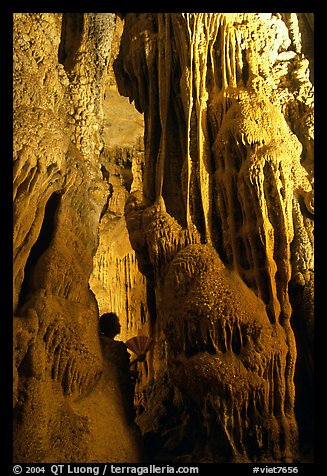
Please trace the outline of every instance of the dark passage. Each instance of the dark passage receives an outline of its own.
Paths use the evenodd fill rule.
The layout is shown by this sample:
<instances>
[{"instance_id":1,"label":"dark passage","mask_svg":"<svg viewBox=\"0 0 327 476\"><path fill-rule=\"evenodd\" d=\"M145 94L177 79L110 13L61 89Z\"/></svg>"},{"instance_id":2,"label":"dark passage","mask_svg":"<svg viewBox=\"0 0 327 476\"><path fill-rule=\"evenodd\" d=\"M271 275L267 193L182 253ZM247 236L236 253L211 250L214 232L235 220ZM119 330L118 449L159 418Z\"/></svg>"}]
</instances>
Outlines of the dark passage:
<instances>
[{"instance_id":1,"label":"dark passage","mask_svg":"<svg viewBox=\"0 0 327 476\"><path fill-rule=\"evenodd\" d=\"M78 52L79 48L81 44L84 25L84 13L63 13L62 19L61 40L59 47L58 54L58 62L62 64L67 72L71 72L76 62L76 56Z\"/></svg>"},{"instance_id":2,"label":"dark passage","mask_svg":"<svg viewBox=\"0 0 327 476\"><path fill-rule=\"evenodd\" d=\"M21 288L18 307L21 307L26 301L27 296L29 292L29 279L31 272L44 252L48 249L53 237L55 229L55 218L60 204L61 196L58 192L54 192L49 199L46 205L45 210L44 217L39 236L37 240L31 249L28 259L25 266L24 275L24 280Z\"/></svg>"},{"instance_id":3,"label":"dark passage","mask_svg":"<svg viewBox=\"0 0 327 476\"><path fill-rule=\"evenodd\" d=\"M299 431L299 449L302 456L310 461L313 459L313 454L312 441L314 441L314 377L313 373L314 363L314 355L313 342L310 338L310 333L306 326L306 318L309 313L303 299L303 289L295 285L290 285L290 295L293 308L292 326L297 344L297 357L294 381L296 388L295 410Z\"/></svg>"}]
</instances>

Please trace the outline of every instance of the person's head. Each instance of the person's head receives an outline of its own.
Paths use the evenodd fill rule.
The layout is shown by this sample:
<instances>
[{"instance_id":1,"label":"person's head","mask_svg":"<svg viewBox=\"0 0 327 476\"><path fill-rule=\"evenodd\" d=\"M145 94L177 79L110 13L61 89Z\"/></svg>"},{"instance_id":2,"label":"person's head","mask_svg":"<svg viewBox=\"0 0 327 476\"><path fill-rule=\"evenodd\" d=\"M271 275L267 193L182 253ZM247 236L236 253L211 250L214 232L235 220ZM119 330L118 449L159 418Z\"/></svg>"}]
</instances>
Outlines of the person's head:
<instances>
[{"instance_id":1,"label":"person's head","mask_svg":"<svg viewBox=\"0 0 327 476\"><path fill-rule=\"evenodd\" d=\"M101 316L99 320L99 328L101 333L108 337L114 338L116 335L120 333L121 326L120 325L118 316L114 313L109 312L111 313L106 313Z\"/></svg>"}]
</instances>

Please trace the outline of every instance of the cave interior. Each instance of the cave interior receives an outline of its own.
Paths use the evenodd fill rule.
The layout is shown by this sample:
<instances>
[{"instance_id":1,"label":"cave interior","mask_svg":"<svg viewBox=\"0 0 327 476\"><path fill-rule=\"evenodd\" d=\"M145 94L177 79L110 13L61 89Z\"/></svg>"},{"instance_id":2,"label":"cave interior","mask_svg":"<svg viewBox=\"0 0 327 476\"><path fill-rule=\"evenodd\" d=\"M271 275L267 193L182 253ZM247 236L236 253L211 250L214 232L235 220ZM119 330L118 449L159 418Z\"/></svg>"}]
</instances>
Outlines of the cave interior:
<instances>
[{"instance_id":1,"label":"cave interior","mask_svg":"<svg viewBox=\"0 0 327 476\"><path fill-rule=\"evenodd\" d=\"M13 244L13 418L15 462L226 463L298 463L314 461L314 358L314 166L314 61L314 13L17 13L13 14L14 233ZM100 335L99 318L108 312L118 316L120 325L114 337Z\"/></svg>"}]
</instances>

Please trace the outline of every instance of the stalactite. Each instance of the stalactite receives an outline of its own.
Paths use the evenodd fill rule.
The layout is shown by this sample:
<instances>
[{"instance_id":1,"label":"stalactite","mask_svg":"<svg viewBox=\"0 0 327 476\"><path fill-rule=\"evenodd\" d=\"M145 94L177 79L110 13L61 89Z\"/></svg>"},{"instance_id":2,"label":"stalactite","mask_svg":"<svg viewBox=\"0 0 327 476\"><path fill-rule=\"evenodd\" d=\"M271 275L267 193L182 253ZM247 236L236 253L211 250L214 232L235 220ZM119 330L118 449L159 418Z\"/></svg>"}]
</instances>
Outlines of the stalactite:
<instances>
[{"instance_id":1,"label":"stalactite","mask_svg":"<svg viewBox=\"0 0 327 476\"><path fill-rule=\"evenodd\" d=\"M313 332L313 88L310 81L309 28L313 28L310 14L246 13L123 13L124 29L117 59L110 55L115 14L76 14L17 14L14 35L15 125L14 164L15 230L14 271L15 293L15 400L19 454L27 458L25 407L32 415L35 395L54 392L59 401L42 407L42 419L49 428L65 413L59 406L83 405L84 399L101 393L98 384L108 377L97 338L98 313L112 311L123 317L121 338L126 339L143 332L156 343L147 356L150 372L141 370L136 392L140 430L158 437L162 447L155 448L154 457L190 461L294 461L297 457L297 419L300 413L294 377L313 364L310 357L297 359L297 348L303 341L310 351L311 339L299 337ZM138 142L127 147L112 144L102 112L107 64L113 63L119 89L144 115L144 147ZM54 192L60 193L60 206L55 215L55 231L30 264L47 221L46 203ZM44 431L35 445L39 460L47 437ZM60 425L51 434L54 441Z\"/></svg>"},{"instance_id":2,"label":"stalactite","mask_svg":"<svg viewBox=\"0 0 327 476\"><path fill-rule=\"evenodd\" d=\"M120 318L122 329L122 335L124 340L137 334L138 330L142 323L140 317L142 305L148 315L145 291L146 285L144 276L140 273L134 251L130 248L126 254L122 256L117 256L115 246L111 250L110 242L106 242L103 237L103 243L98 250L98 254L95 257L93 271L90 280L90 285L97 297L100 313L109 312L115 312Z\"/></svg>"},{"instance_id":3,"label":"stalactite","mask_svg":"<svg viewBox=\"0 0 327 476\"><path fill-rule=\"evenodd\" d=\"M240 265L236 244L236 240L239 235L245 249L250 245L251 256L258 260L258 250L255 244L257 239L248 235L245 241L242 235L245 231L246 235L249 229L237 230L237 223L231 224L230 219L234 214L236 199L240 203L242 216L246 217L245 222L252 225L256 222L259 229L253 229L253 233L260 236L262 251L265 255L265 262L260 263L254 268L258 290L264 301L271 304L271 315L273 319L279 318L281 312L282 318L289 318L291 313L287 295L287 287L291 277L290 258L290 244L293 238L292 199L292 191L300 179L303 188L308 189L309 183L307 178L301 179L302 173L294 164L299 163L299 146L294 137L288 131L289 145L286 149L277 142L282 136L284 141L287 133L286 125L280 122L280 128L272 129L270 137L273 137L273 148L265 145L270 143L268 132L270 128L266 128L262 135L257 127L257 137L249 137L250 125L250 116L246 115L236 127L246 131L247 139L243 136L235 140L235 132L231 133L228 128L221 127L216 140L216 146L217 162L215 176L219 192L227 196L228 209L224 210L218 200L217 204L223 224L223 230L230 229L227 234L225 230L226 244L231 244L234 265L242 277L246 280L247 271ZM270 290L261 292L261 287L266 285L266 276L260 278L260 268L267 272L270 284ZM240 157L240 165L236 170L230 162L230 151ZM238 147L231 146L233 142L244 143L247 147L240 156ZM252 187L253 207L249 205L249 194L243 196L244 191L251 191ZM234 181L235 176L236 190L228 186L225 193L227 179L229 184ZM271 108L271 112L277 125L278 113ZM249 219L255 210L257 216L254 221ZM225 124L231 124L229 116L226 114ZM228 150L224 146L228 136L229 146ZM278 289L274 282L277 275ZM258 144L252 153L253 144ZM290 161L287 157L294 157Z\"/></svg>"},{"instance_id":4,"label":"stalactite","mask_svg":"<svg viewBox=\"0 0 327 476\"><path fill-rule=\"evenodd\" d=\"M190 231L184 230L166 211L163 201L148 208L134 209L127 214L127 222L132 224L133 213L139 216L136 228L129 227L133 241L133 230L142 228L150 260L157 272L157 287L161 289L159 330L166 336L168 347L167 356L179 359L182 354L192 359L203 356L202 364L211 366L217 357L226 363L226 372L220 378L213 369L209 372L214 386L208 390L213 399L218 392L224 402L228 395L230 400L240 402L239 385L234 382L230 390L229 383L230 374L237 375L241 364L248 387L244 394L248 393L248 402L254 401L253 408L247 416L247 426L255 425L256 431L248 441L237 440L232 436L241 432L235 429L231 414L233 410L220 406L216 416L234 458L241 458L238 448L256 445L258 452L264 454L263 441L267 440L268 449L277 459L289 454L291 442L296 436L296 426L293 418L285 422L284 410L294 406L294 388L293 384L295 347L288 324L281 325L278 319L268 318L263 302L248 289L235 271L227 270L214 249L208 245L200 244L200 240L184 241L183 236L187 237ZM263 210L268 220L268 209L266 205L265 191L261 186L264 175L261 171L261 181L257 179L258 189L256 201L262 205L254 210ZM249 237L250 255L258 256L258 244ZM270 441L271 414L281 421L274 426L274 436ZM280 448L276 442L280 439L287 441L285 448ZM201 364L193 370L198 377L201 370ZM244 219L247 224L247 208L242 208ZM260 382L258 395L252 393L258 384L258 377ZM265 272L266 257L260 265ZM228 163L224 167L235 172ZM240 258L234 250L234 260ZM252 190L251 178L247 187ZM262 223L260 214L256 223ZM259 269L254 268L260 280ZM271 294L263 295L269 301ZM230 200L235 199L228 191ZM270 238L267 232L266 242ZM262 281L258 280L259 288Z\"/></svg>"}]
</instances>

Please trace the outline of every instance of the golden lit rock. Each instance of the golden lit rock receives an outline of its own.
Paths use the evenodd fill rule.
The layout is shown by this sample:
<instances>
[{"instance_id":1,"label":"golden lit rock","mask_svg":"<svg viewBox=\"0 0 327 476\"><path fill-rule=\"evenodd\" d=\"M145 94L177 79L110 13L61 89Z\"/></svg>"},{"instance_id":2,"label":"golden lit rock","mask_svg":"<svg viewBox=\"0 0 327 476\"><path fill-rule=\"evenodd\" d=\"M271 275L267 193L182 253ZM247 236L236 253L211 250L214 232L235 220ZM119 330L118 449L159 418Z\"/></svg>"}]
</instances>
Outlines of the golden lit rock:
<instances>
[{"instance_id":1,"label":"golden lit rock","mask_svg":"<svg viewBox=\"0 0 327 476\"><path fill-rule=\"evenodd\" d=\"M202 462L291 462L312 461L313 435L312 427L314 226L313 13L18 13L14 15L14 453L16 462L143 462L195 463ZM119 315L121 329L115 339L125 341L140 335L152 343L144 358L133 362L130 368L135 387L133 423L125 415L119 363L103 349L98 328L99 317L109 311Z\"/></svg>"}]
</instances>

